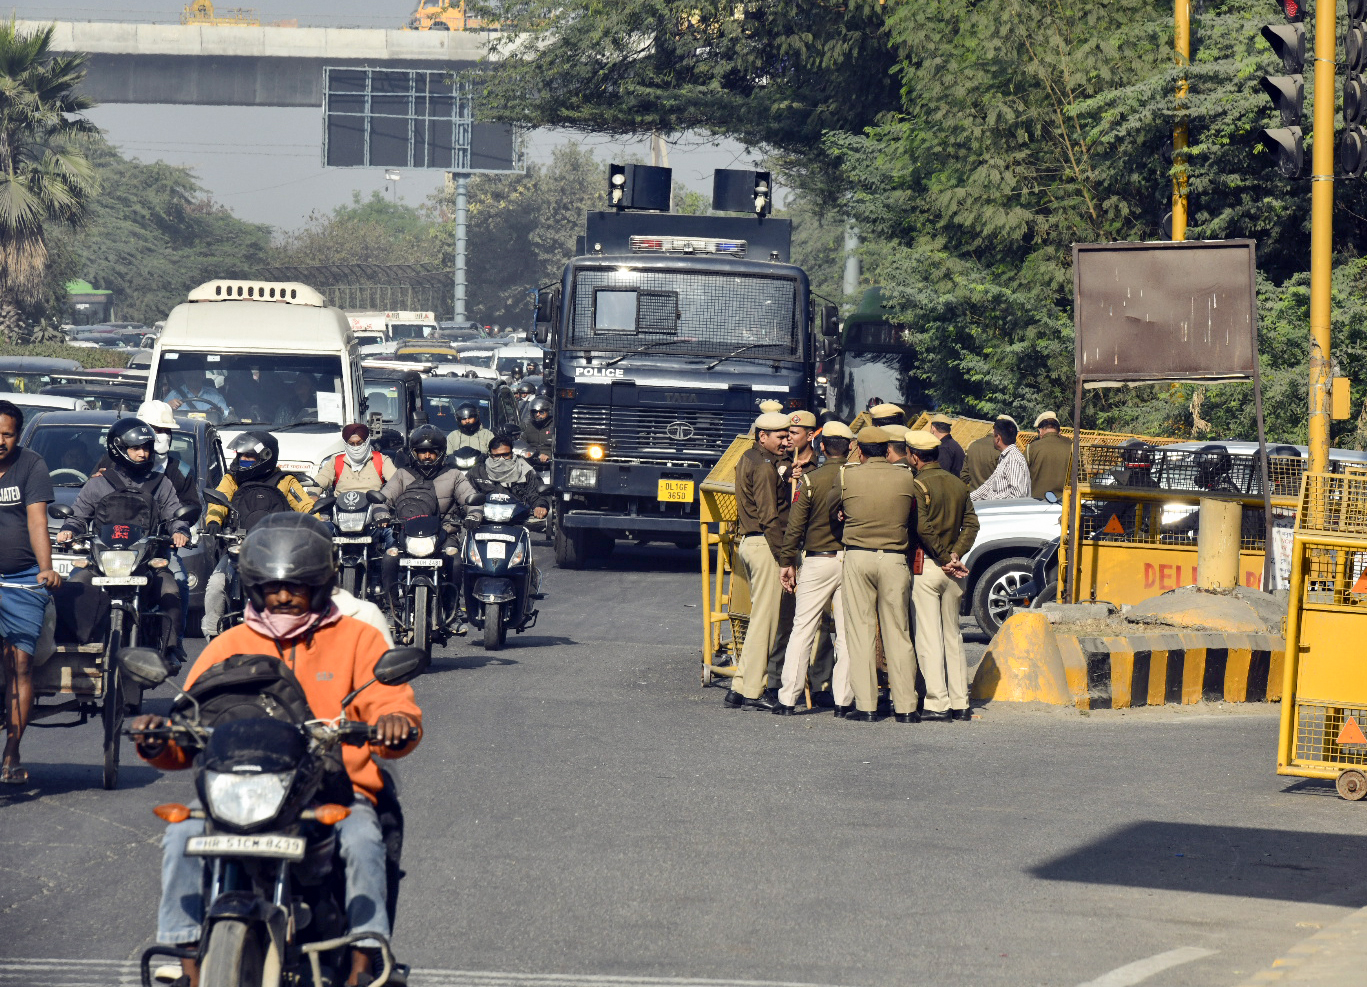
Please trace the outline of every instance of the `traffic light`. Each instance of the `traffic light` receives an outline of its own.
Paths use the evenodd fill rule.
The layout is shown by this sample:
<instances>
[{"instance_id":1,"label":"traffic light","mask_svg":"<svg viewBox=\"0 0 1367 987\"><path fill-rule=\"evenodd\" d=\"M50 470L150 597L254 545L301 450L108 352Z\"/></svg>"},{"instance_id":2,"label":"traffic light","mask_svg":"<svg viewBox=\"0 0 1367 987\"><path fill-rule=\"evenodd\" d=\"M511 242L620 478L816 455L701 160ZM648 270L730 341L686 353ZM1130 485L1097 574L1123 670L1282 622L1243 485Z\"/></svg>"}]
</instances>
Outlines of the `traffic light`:
<instances>
[{"instance_id":1,"label":"traffic light","mask_svg":"<svg viewBox=\"0 0 1367 987\"><path fill-rule=\"evenodd\" d=\"M1367 13L1367 0L1347 0L1348 25L1344 43L1345 73L1343 85L1343 108L1345 128L1340 146L1340 166L1345 177L1359 178L1367 166L1367 134L1363 126L1367 118L1367 92L1362 75L1365 60L1367 56L1367 29L1364 25L1364 17Z\"/></svg>"},{"instance_id":2,"label":"traffic light","mask_svg":"<svg viewBox=\"0 0 1367 987\"><path fill-rule=\"evenodd\" d=\"M1304 99L1303 69L1305 57L1305 30L1303 24L1304 9L1300 0L1278 0L1288 24L1265 25L1260 32L1281 59L1287 74L1261 77L1260 83L1279 112L1281 127L1263 128L1259 133L1260 139L1276 154L1278 170L1287 178L1299 177L1304 167L1304 151L1302 122Z\"/></svg>"}]
</instances>

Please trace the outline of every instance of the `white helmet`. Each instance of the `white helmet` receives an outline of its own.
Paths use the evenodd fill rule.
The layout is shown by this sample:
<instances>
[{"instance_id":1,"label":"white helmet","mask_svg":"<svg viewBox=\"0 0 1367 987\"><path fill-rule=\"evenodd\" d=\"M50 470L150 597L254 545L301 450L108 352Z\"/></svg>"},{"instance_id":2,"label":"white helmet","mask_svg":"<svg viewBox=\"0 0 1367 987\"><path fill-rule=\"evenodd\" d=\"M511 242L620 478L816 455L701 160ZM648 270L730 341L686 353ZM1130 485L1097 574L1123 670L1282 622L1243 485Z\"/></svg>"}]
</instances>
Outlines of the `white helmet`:
<instances>
[{"instance_id":1,"label":"white helmet","mask_svg":"<svg viewBox=\"0 0 1367 987\"><path fill-rule=\"evenodd\" d=\"M157 428L175 429L177 426L172 409L168 403L158 400L149 400L142 403L138 409L136 417L150 426Z\"/></svg>"}]
</instances>

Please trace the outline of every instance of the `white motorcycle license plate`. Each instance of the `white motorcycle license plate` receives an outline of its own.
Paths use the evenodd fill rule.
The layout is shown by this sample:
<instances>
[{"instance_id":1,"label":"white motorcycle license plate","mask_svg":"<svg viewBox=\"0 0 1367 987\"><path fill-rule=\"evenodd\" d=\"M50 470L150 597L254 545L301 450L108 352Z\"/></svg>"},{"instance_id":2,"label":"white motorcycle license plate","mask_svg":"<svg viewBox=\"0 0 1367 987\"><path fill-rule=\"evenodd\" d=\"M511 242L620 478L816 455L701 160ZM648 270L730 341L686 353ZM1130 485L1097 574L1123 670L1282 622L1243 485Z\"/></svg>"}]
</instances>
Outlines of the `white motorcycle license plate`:
<instances>
[{"instance_id":1,"label":"white motorcycle license plate","mask_svg":"<svg viewBox=\"0 0 1367 987\"><path fill-rule=\"evenodd\" d=\"M80 561L80 557L72 556L64 556L52 555L53 569L64 578L70 575L74 568L77 561Z\"/></svg>"},{"instance_id":2,"label":"white motorcycle license plate","mask_svg":"<svg viewBox=\"0 0 1367 987\"><path fill-rule=\"evenodd\" d=\"M250 836L242 835L219 835L192 837L187 841L185 854L192 856L261 856L299 861L304 858L305 840L301 837L290 837L266 834Z\"/></svg>"},{"instance_id":3,"label":"white motorcycle license plate","mask_svg":"<svg viewBox=\"0 0 1367 987\"><path fill-rule=\"evenodd\" d=\"M370 536L334 536L333 540L335 544L368 544L372 540Z\"/></svg>"},{"instance_id":4,"label":"white motorcycle license plate","mask_svg":"<svg viewBox=\"0 0 1367 987\"><path fill-rule=\"evenodd\" d=\"M122 577L106 576L94 576L91 583L96 586L145 586L148 582L148 576L126 576Z\"/></svg>"},{"instance_id":5,"label":"white motorcycle license plate","mask_svg":"<svg viewBox=\"0 0 1367 987\"><path fill-rule=\"evenodd\" d=\"M506 543L499 541L490 541L485 543L484 548L485 556L490 559L503 559L507 558L507 547Z\"/></svg>"},{"instance_id":6,"label":"white motorcycle license plate","mask_svg":"<svg viewBox=\"0 0 1367 987\"><path fill-rule=\"evenodd\" d=\"M436 568L442 566L442 560L433 558L401 558L400 561L401 566L412 567L423 567Z\"/></svg>"}]
</instances>

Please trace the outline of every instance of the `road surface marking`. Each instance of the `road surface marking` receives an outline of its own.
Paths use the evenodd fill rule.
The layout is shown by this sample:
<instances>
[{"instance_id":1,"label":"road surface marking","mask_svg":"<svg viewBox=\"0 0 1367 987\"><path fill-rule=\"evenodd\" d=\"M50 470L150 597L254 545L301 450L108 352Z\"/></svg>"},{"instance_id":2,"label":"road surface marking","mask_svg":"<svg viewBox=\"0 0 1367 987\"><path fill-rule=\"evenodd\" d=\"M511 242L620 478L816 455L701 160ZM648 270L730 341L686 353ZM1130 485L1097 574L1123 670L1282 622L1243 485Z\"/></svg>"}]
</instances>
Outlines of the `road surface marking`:
<instances>
[{"instance_id":1,"label":"road surface marking","mask_svg":"<svg viewBox=\"0 0 1367 987\"><path fill-rule=\"evenodd\" d=\"M1095 979L1078 986L1081 987L1128 987L1141 982L1158 973L1170 968L1215 954L1218 951L1197 947L1182 947L1146 958L1117 968Z\"/></svg>"}]
</instances>

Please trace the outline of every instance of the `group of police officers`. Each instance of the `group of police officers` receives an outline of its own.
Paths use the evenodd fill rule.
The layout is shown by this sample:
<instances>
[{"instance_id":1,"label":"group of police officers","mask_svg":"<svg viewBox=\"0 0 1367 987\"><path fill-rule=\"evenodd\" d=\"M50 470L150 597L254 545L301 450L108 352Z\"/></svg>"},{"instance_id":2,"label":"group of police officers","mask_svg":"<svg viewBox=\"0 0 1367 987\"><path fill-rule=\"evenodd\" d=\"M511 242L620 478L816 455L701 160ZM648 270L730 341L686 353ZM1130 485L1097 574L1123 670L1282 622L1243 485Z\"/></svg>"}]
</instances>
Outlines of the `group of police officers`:
<instances>
[{"instance_id":1,"label":"group of police officers","mask_svg":"<svg viewBox=\"0 0 1367 987\"><path fill-rule=\"evenodd\" d=\"M1067 479L1071 451L1051 411L1035 420L1039 435L1024 457L1016 446L1017 426L1007 415L996 419L991 433L964 449L952 438L950 419L936 415L929 430L907 429L899 406L875 402L848 427L836 419L821 423L808 411L785 412L776 402L764 404L754 426L754 445L741 456L735 470L739 563L749 582L752 609L725 705L793 715L809 681L816 705L833 707L836 717L874 723L889 711L900 724L971 719L965 658L958 617L968 571L963 562L980 528L973 501L1060 494ZM876 661L881 640L889 695L881 701ZM828 610L837 630L832 648L826 618ZM924 698L918 693L917 671L923 679Z\"/></svg>"}]
</instances>

